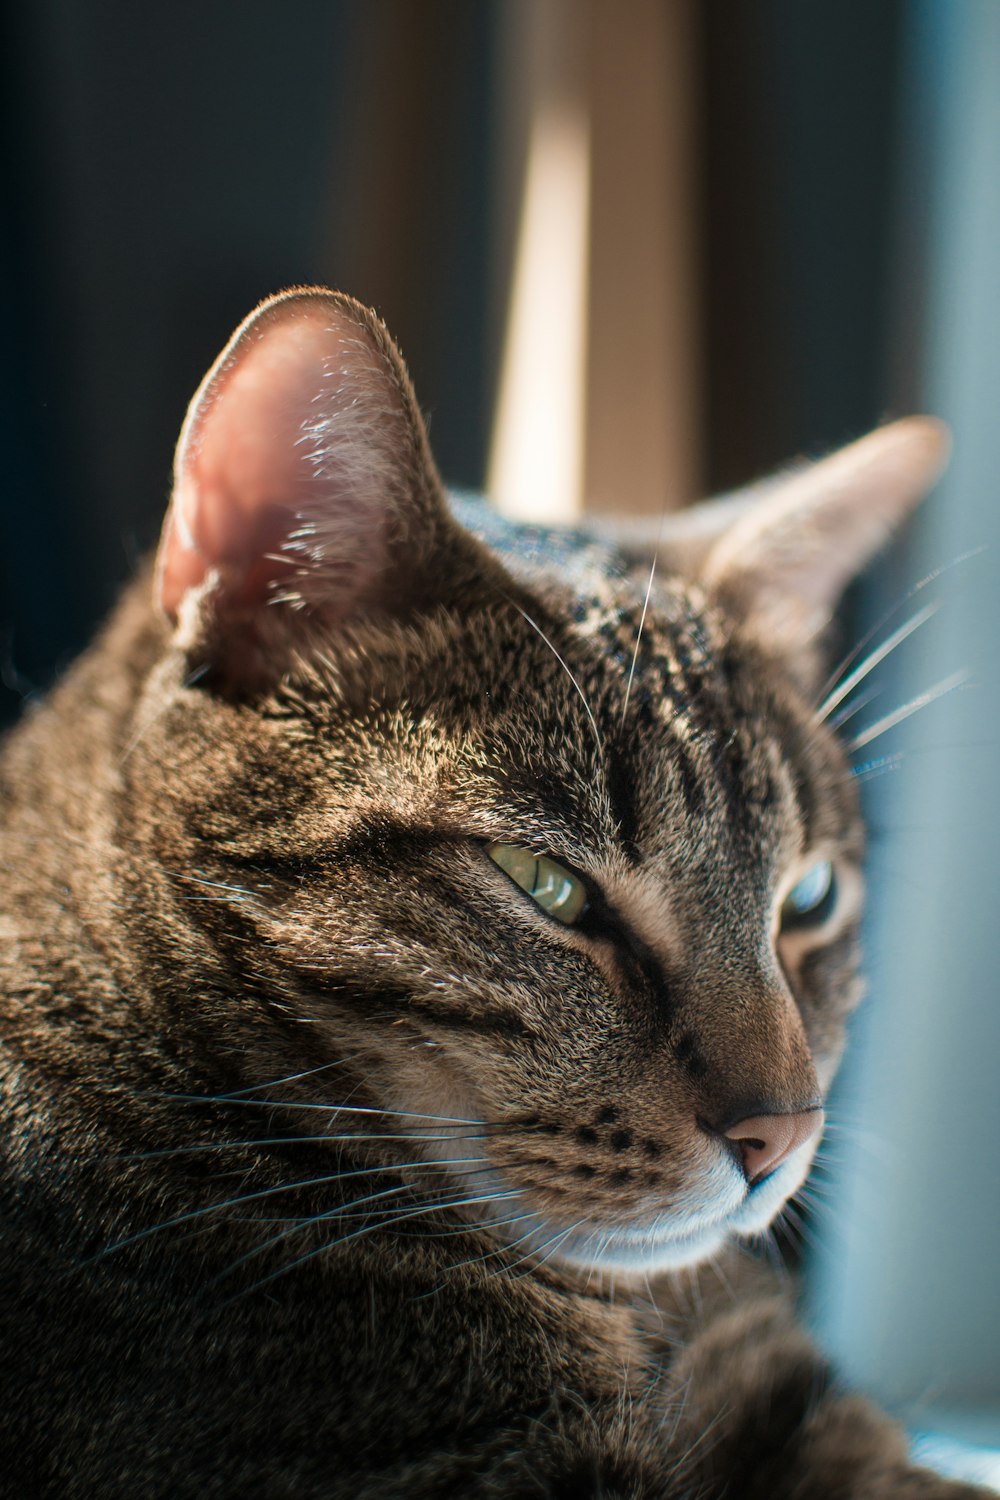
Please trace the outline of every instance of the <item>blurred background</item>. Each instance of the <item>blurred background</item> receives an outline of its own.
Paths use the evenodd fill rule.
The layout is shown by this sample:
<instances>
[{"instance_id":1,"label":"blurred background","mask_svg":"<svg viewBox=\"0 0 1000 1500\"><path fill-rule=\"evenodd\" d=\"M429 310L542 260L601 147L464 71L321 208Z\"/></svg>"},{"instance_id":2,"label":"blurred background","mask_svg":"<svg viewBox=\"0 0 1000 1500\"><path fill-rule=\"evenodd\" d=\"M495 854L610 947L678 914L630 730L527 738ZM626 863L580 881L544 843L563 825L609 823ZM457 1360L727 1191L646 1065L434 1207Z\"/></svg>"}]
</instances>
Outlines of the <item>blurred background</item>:
<instances>
[{"instance_id":1,"label":"blurred background","mask_svg":"<svg viewBox=\"0 0 1000 1500\"><path fill-rule=\"evenodd\" d=\"M1000 1445L1000 1138L996 763L999 729L996 488L1000 465L1000 3L996 0L293 0L182 0L142 7L123 0L35 0L3 10L0 105L6 115L2 269L5 292L0 513L0 700L7 719L78 651L157 532L168 490L172 447L189 395L236 323L265 294L300 281L337 285L378 307L407 356L447 481L489 491L509 514L561 519L587 512L659 512L845 441L894 413L933 409L954 426L956 461L929 512L853 607L855 633L898 602L884 635L933 595L939 615L878 673L878 716L965 666L972 682L875 744L868 779L877 902L868 941L872 987L805 1226L813 1322L844 1367L917 1426ZM907 604L907 591L939 567L943 575Z\"/></svg>"}]
</instances>

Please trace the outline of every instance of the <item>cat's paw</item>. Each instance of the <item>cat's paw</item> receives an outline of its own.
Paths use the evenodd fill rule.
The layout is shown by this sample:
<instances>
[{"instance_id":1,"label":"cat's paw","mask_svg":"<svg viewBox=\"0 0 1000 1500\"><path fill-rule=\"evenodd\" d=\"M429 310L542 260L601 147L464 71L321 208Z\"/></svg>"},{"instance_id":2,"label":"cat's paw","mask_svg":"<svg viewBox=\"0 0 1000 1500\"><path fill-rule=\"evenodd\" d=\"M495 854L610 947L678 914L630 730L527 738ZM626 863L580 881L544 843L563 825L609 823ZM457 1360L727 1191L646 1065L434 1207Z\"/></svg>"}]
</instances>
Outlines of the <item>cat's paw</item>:
<instances>
[{"instance_id":1,"label":"cat's paw","mask_svg":"<svg viewBox=\"0 0 1000 1500\"><path fill-rule=\"evenodd\" d=\"M860 1396L850 1395L823 1403L813 1417L801 1456L802 1482L790 1488L791 1500L988 1500L997 1493L989 1488L943 1476L934 1470L911 1463L902 1430Z\"/></svg>"}]
</instances>

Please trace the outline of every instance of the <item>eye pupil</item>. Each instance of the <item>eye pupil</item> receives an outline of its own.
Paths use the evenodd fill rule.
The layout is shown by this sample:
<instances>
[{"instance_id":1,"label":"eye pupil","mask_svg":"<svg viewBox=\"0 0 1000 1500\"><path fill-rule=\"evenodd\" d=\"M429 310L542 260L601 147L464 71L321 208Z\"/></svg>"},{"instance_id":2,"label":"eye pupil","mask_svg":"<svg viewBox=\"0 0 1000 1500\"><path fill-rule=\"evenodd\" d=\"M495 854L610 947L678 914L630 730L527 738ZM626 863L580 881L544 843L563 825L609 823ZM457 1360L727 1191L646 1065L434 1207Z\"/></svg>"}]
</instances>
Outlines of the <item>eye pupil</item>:
<instances>
[{"instance_id":1,"label":"eye pupil","mask_svg":"<svg viewBox=\"0 0 1000 1500\"><path fill-rule=\"evenodd\" d=\"M783 915L787 920L803 919L818 921L823 919L832 905L835 894L834 873L832 864L828 859L816 863L790 891L783 905Z\"/></svg>"},{"instance_id":2,"label":"eye pupil","mask_svg":"<svg viewBox=\"0 0 1000 1500\"><path fill-rule=\"evenodd\" d=\"M586 888L581 880L556 862L545 856L536 856L523 847L497 843L486 846L488 855L540 907L565 925L572 925L582 916L587 904Z\"/></svg>"}]
</instances>

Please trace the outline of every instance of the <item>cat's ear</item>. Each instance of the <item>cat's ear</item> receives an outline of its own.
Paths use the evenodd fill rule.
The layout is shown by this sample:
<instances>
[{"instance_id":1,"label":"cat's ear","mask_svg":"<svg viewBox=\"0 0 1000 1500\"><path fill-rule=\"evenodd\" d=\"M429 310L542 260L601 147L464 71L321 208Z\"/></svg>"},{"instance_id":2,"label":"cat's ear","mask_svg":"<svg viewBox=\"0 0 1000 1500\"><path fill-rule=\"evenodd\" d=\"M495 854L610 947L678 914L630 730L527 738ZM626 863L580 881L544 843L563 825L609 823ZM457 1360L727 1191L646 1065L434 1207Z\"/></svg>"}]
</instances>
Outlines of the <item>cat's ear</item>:
<instances>
[{"instance_id":1,"label":"cat's ear","mask_svg":"<svg viewBox=\"0 0 1000 1500\"><path fill-rule=\"evenodd\" d=\"M156 597L182 646L231 688L266 686L317 632L363 615L411 610L442 577L443 554L463 541L446 508L424 428L402 360L377 316L352 299L318 288L304 288L268 299L243 322L209 371L189 407L176 452L173 492L158 553Z\"/></svg>"},{"instance_id":2,"label":"cat's ear","mask_svg":"<svg viewBox=\"0 0 1000 1500\"><path fill-rule=\"evenodd\" d=\"M947 459L951 440L943 423L930 417L910 417L883 427L822 460L667 519L658 540L655 522L618 535L630 556L659 550L664 568L701 582L763 637L803 644L823 630L847 584L861 571L939 477Z\"/></svg>"},{"instance_id":3,"label":"cat's ear","mask_svg":"<svg viewBox=\"0 0 1000 1500\"><path fill-rule=\"evenodd\" d=\"M805 642L814 638L827 624L846 586L873 558L940 475L948 456L951 441L945 424L930 417L913 417L892 423L774 485L733 522L712 545L699 571L704 584L751 619L761 636Z\"/></svg>"}]
</instances>

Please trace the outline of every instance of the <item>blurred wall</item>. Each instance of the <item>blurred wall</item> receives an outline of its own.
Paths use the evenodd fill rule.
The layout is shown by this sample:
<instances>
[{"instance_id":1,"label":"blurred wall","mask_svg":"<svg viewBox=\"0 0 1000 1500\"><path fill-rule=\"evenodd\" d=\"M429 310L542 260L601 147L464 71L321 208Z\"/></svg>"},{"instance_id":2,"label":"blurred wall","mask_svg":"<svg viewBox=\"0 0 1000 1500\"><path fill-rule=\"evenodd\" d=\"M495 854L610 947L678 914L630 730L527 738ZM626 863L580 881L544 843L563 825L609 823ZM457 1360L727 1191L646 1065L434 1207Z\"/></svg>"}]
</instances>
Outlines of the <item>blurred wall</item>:
<instances>
[{"instance_id":1,"label":"blurred wall","mask_svg":"<svg viewBox=\"0 0 1000 1500\"><path fill-rule=\"evenodd\" d=\"M916 1423L1000 1447L1000 1167L996 1144L1000 1136L1000 955L996 930L997 846L1000 812L996 767L1000 733L1000 613L997 603L1000 366L1000 7L991 0L970 0L957 10L945 0L921 0L907 18L905 118L926 149L902 163L900 226L909 255L919 246L923 284L900 287L900 312L908 325L897 377L912 398L947 419L954 435L954 457L937 493L896 555L874 615L898 599L895 624L926 604L939 605L939 615L872 677L884 690L868 717L916 699L963 668L970 681L864 750L863 759L889 757L885 774L871 780L867 811L873 832L869 877L872 893L867 946L872 994L855 1027L854 1049L830 1137L833 1211L826 1215L812 1299L817 1321L843 1368ZM923 328L923 355L913 359L913 326Z\"/></svg>"},{"instance_id":2,"label":"blurred wall","mask_svg":"<svg viewBox=\"0 0 1000 1500\"><path fill-rule=\"evenodd\" d=\"M280 10L263 0L139 7L122 0L37 0L3 10L2 103L6 144L2 236L6 336L0 356L7 479L0 497L0 661L6 714L82 645L141 553L153 545L169 487L172 450L188 398L233 327L262 296L296 282L319 281L344 287L380 307L406 352L430 418L439 461L457 483L480 482L489 420L488 205L494 8L447 0L297 0Z\"/></svg>"},{"instance_id":3,"label":"blurred wall","mask_svg":"<svg viewBox=\"0 0 1000 1500\"><path fill-rule=\"evenodd\" d=\"M603 508L689 499L698 472L705 488L722 488L855 433L885 412L899 3L842 0L835 6L789 0L572 0L295 0L280 13L264 0L138 7L121 0L39 0L4 11L2 102L7 143L2 248L7 305L3 354L6 479L0 504L0 695L6 716L82 644L156 531L169 484L171 450L189 394L233 326L263 294L311 279L343 286L379 307L409 359L444 476L455 485L482 485L500 364L525 161L525 95L538 68L530 49L545 13L563 54L576 37L591 37L586 101L592 188L588 236L591 379L584 394L589 477Z\"/></svg>"}]
</instances>

